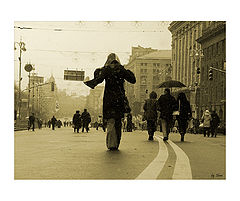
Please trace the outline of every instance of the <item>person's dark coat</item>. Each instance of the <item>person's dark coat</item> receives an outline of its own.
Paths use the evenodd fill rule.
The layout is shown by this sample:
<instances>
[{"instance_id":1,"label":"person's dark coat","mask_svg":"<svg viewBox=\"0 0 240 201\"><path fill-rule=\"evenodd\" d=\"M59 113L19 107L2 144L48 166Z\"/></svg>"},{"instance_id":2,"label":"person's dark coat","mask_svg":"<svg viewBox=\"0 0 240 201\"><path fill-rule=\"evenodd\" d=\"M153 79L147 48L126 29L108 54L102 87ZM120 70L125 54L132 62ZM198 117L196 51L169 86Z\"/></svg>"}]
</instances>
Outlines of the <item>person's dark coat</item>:
<instances>
[{"instance_id":1,"label":"person's dark coat","mask_svg":"<svg viewBox=\"0 0 240 201\"><path fill-rule=\"evenodd\" d=\"M32 114L30 117L29 115L29 121L30 123L34 123L35 122L35 118Z\"/></svg>"},{"instance_id":2,"label":"person's dark coat","mask_svg":"<svg viewBox=\"0 0 240 201\"><path fill-rule=\"evenodd\" d=\"M52 125L56 125L57 121L58 120L54 117L51 118L51 123Z\"/></svg>"},{"instance_id":3,"label":"person's dark coat","mask_svg":"<svg viewBox=\"0 0 240 201\"><path fill-rule=\"evenodd\" d=\"M89 113L90 112L84 111L81 116L83 123L86 124L87 123L88 125L91 121L91 117Z\"/></svg>"},{"instance_id":4,"label":"person's dark coat","mask_svg":"<svg viewBox=\"0 0 240 201\"><path fill-rule=\"evenodd\" d=\"M125 94L124 84L125 80L129 82L134 84L136 81L136 79L134 75L131 71L126 69L121 65L119 60L117 56L113 53L108 56L108 59L104 67L99 69L95 70L94 74L95 78L92 80L85 83L86 84L92 88L93 88L98 84L104 81L105 79L105 87L103 101L103 118L106 119L114 118L117 119L122 118L124 117L124 113L128 113L130 108L126 97Z\"/></svg>"},{"instance_id":5,"label":"person's dark coat","mask_svg":"<svg viewBox=\"0 0 240 201\"><path fill-rule=\"evenodd\" d=\"M173 117L173 111L176 111L177 109L177 103L175 99L172 95L168 94L163 94L165 95L161 95L157 102L157 106L159 111L160 111L160 118L167 120L171 120Z\"/></svg>"},{"instance_id":6,"label":"person's dark coat","mask_svg":"<svg viewBox=\"0 0 240 201\"><path fill-rule=\"evenodd\" d=\"M75 113L73 117L73 121L72 121L74 125L74 126L79 127L81 126L81 115L79 113Z\"/></svg>"},{"instance_id":7,"label":"person's dark coat","mask_svg":"<svg viewBox=\"0 0 240 201\"><path fill-rule=\"evenodd\" d=\"M184 120L188 120L191 119L192 115L192 113L189 101L186 98L185 94L183 95L182 94L184 93L180 93L177 101L178 105L178 109L179 113L178 118L180 118ZM180 98L182 97L180 96L184 96L184 98Z\"/></svg>"},{"instance_id":8,"label":"person's dark coat","mask_svg":"<svg viewBox=\"0 0 240 201\"><path fill-rule=\"evenodd\" d=\"M147 99L145 102L144 106L143 107L144 111L145 111L144 115L147 121L149 120L156 121L157 121L158 114L157 113L157 100L155 99Z\"/></svg>"},{"instance_id":9,"label":"person's dark coat","mask_svg":"<svg viewBox=\"0 0 240 201\"><path fill-rule=\"evenodd\" d=\"M211 115L212 119L210 123L211 125L211 127L216 128L219 126L220 120L220 119L216 112L213 112Z\"/></svg>"}]
</instances>

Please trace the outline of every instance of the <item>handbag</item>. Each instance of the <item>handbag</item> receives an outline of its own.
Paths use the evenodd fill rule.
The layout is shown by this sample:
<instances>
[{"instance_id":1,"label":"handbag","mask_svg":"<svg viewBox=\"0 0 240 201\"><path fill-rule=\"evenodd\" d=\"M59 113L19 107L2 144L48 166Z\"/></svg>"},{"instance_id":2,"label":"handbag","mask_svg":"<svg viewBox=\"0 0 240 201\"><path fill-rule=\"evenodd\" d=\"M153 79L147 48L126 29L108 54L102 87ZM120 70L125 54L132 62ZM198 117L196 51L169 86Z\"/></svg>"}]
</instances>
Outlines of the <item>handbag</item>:
<instances>
[{"instance_id":1,"label":"handbag","mask_svg":"<svg viewBox=\"0 0 240 201\"><path fill-rule=\"evenodd\" d=\"M175 111L171 114L174 116L177 116L181 113L179 111Z\"/></svg>"}]
</instances>

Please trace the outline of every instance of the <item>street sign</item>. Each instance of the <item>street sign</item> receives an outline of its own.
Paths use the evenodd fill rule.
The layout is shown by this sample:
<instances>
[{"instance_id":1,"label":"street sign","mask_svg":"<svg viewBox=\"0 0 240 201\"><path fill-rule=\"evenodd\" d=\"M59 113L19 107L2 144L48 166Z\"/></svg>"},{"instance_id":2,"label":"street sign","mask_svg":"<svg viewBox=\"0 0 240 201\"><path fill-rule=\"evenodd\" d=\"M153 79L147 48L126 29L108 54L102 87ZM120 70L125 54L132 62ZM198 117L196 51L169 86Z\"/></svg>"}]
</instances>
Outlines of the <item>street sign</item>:
<instances>
[{"instance_id":1,"label":"street sign","mask_svg":"<svg viewBox=\"0 0 240 201\"><path fill-rule=\"evenodd\" d=\"M84 80L85 72L85 71L69 70L64 70L64 80L69 80L78 81L82 81Z\"/></svg>"}]
</instances>

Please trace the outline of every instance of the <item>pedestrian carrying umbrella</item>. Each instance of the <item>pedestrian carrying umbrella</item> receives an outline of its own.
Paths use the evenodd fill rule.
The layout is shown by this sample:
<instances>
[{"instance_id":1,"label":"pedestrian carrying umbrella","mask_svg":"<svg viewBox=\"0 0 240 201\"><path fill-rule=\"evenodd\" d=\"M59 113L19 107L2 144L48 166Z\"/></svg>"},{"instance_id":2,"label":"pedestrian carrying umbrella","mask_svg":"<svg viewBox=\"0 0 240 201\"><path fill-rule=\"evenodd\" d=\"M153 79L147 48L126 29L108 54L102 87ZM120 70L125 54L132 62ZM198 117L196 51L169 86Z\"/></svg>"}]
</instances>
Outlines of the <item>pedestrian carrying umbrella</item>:
<instances>
[{"instance_id":1,"label":"pedestrian carrying umbrella","mask_svg":"<svg viewBox=\"0 0 240 201\"><path fill-rule=\"evenodd\" d=\"M175 80L171 80L163 82L159 85L159 88L171 88L176 87L181 88L182 87L186 87L184 84L179 81Z\"/></svg>"}]
</instances>

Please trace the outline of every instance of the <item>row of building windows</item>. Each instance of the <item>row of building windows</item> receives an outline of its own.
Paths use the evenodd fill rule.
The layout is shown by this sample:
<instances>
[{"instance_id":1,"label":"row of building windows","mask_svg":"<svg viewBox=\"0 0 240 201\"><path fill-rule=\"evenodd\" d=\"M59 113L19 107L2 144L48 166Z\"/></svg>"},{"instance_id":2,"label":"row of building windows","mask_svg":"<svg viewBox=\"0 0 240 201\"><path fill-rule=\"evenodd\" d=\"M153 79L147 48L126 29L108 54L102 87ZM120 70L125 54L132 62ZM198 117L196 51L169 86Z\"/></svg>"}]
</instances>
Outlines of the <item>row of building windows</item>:
<instances>
[{"instance_id":1,"label":"row of building windows","mask_svg":"<svg viewBox=\"0 0 240 201\"><path fill-rule=\"evenodd\" d=\"M152 72L155 73L160 73L161 71L161 69L152 69ZM148 71L148 69L140 69L140 72L143 73L147 73ZM168 66L168 64L165 65Z\"/></svg>"},{"instance_id":2,"label":"row of building windows","mask_svg":"<svg viewBox=\"0 0 240 201\"><path fill-rule=\"evenodd\" d=\"M219 41L219 42L212 45L207 48L204 49L204 53L205 59L208 59L215 56L225 52L225 41L223 40L221 41Z\"/></svg>"},{"instance_id":3,"label":"row of building windows","mask_svg":"<svg viewBox=\"0 0 240 201\"><path fill-rule=\"evenodd\" d=\"M159 67L160 65L160 63L153 63L154 68L155 67ZM140 63L141 66L147 66L149 64L147 63Z\"/></svg>"}]
</instances>

